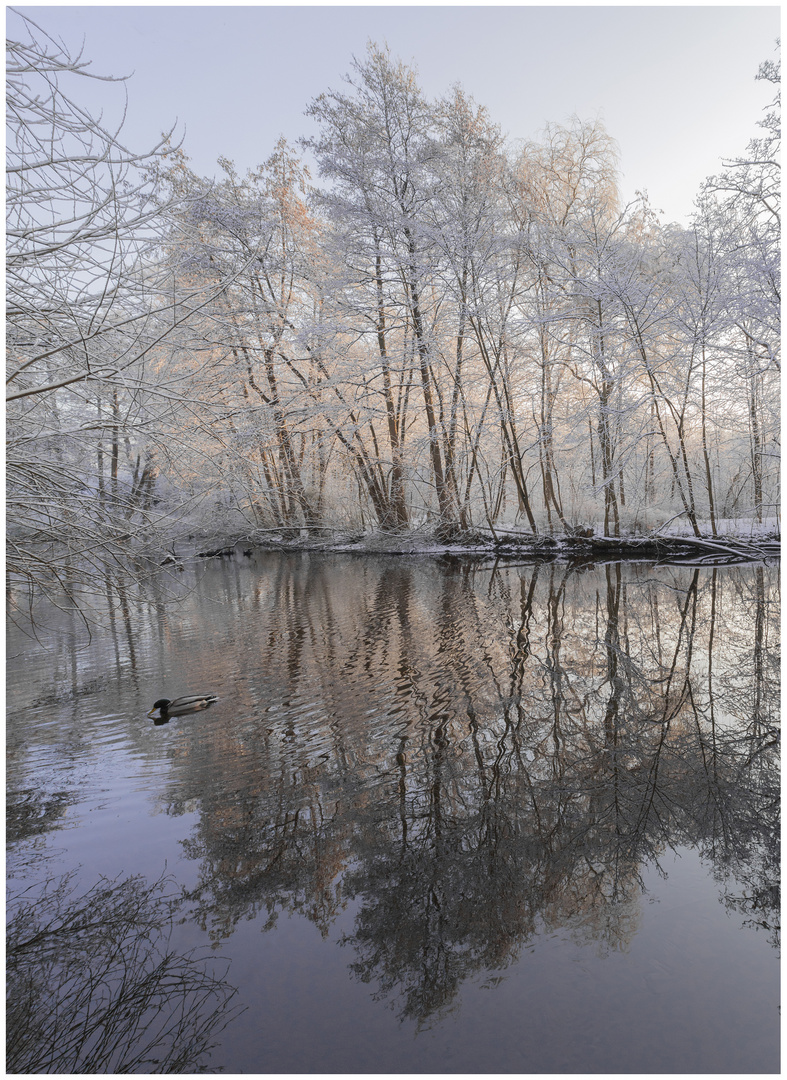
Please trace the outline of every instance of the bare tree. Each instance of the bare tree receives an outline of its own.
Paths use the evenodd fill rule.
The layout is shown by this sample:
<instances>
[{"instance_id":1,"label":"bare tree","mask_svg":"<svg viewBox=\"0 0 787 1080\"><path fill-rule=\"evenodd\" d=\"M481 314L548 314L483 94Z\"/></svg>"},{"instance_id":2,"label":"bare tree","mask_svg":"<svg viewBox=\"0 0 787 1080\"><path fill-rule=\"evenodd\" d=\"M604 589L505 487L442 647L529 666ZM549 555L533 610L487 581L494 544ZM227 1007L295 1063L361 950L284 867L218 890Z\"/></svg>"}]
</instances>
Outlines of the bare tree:
<instances>
[{"instance_id":1,"label":"bare tree","mask_svg":"<svg viewBox=\"0 0 787 1080\"><path fill-rule=\"evenodd\" d=\"M168 211L157 198L157 172L170 144L168 134L149 152L137 155L121 142L120 130L107 127L78 104L78 81L94 77L86 61L52 39L27 17L14 12L21 38L8 43L7 112L7 447L9 570L35 586L92 581L98 568L114 564L165 535L170 515L157 508L157 450L164 438L161 404L168 415L173 386L161 396L165 378L157 361L161 344L206 301L201 288L172 302L168 272L158 256Z\"/></svg>"},{"instance_id":2,"label":"bare tree","mask_svg":"<svg viewBox=\"0 0 787 1080\"><path fill-rule=\"evenodd\" d=\"M16 14L25 32L8 46L8 484L9 570L36 587L87 582L135 554L159 552L186 534L217 529L227 538L267 528L316 529L342 521L400 530L430 514L442 536L470 528L481 512L493 530L513 506L532 530L574 532L581 516L597 520L608 534L684 514L698 536L707 510L714 533L721 517L745 512L761 522L777 491L779 292L778 95L764 122L765 136L706 185L690 231L661 227L644 199L619 207L615 143L597 121L548 126L539 141L511 153L486 112L457 87L440 102L426 99L413 72L374 44L353 66L346 92L327 91L308 108L319 132L304 144L315 154L324 184L319 190L284 139L262 165L242 178L224 157L218 184L196 177L168 136L143 156L126 149L117 131L86 113L70 85L92 76L87 64ZM768 63L759 76L775 84L779 66Z\"/></svg>"},{"instance_id":3,"label":"bare tree","mask_svg":"<svg viewBox=\"0 0 787 1080\"><path fill-rule=\"evenodd\" d=\"M446 470L446 430L440 419L434 365L435 281L431 273L433 253L426 223L434 182L430 166L433 153L431 108L417 85L415 74L401 63L394 63L386 50L371 45L366 60L354 62L354 77L347 78L352 94L328 93L313 101L308 111L320 124L320 135L306 144L316 153L321 173L333 183L320 200L336 227L355 242L355 251L361 259L361 283L374 294L368 317L378 339L396 495L399 484L401 433L396 425L389 371L386 320L393 311L406 322L423 397L423 414L432 478L441 526L451 528L457 516L456 499ZM402 521L401 508L396 510L396 518Z\"/></svg>"}]
</instances>

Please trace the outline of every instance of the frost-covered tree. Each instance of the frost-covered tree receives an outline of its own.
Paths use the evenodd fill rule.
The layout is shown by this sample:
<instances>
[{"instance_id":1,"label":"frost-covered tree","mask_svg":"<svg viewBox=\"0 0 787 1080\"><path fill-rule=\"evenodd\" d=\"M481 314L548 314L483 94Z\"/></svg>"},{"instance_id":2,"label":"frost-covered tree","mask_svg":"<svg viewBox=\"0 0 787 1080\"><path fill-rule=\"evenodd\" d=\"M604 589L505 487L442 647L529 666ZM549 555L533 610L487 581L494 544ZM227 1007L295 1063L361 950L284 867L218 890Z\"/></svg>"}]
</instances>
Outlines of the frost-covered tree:
<instances>
[{"instance_id":1,"label":"frost-covered tree","mask_svg":"<svg viewBox=\"0 0 787 1080\"><path fill-rule=\"evenodd\" d=\"M319 135L305 143L317 157L320 173L330 182L319 202L336 230L343 236L353 274L349 287L365 300L358 313L361 333L376 334L390 449L392 501L396 522L403 522L401 448L402 436L397 409L402 380L395 389L389 351L391 322L401 330L400 371L414 366L421 388L425 434L439 519L448 528L457 520L456 498L448 475L446 459L447 428L441 417L435 370L434 322L440 298L434 273L436 250L428 228L428 209L434 194L432 111L411 70L393 61L387 51L371 45L365 61L354 61L353 74L347 78L351 93L329 91L311 103L308 112L319 124Z\"/></svg>"},{"instance_id":2,"label":"frost-covered tree","mask_svg":"<svg viewBox=\"0 0 787 1080\"><path fill-rule=\"evenodd\" d=\"M236 490L234 501L247 516L249 526L317 524L321 464L320 427L314 420L318 379L309 345L308 328L313 318L318 257L317 226L305 203L308 176L285 140L281 140L265 164L241 178L230 160L218 159L225 176L215 185L194 176L179 159L168 174L168 183L187 196L180 231L171 247L170 268L181 286L199 282L216 290L215 299L205 308L200 326L205 357L194 373L203 400L214 390L216 401L209 414L210 428L198 437L213 443L220 482Z\"/></svg>"},{"instance_id":3,"label":"frost-covered tree","mask_svg":"<svg viewBox=\"0 0 787 1080\"><path fill-rule=\"evenodd\" d=\"M745 155L724 162L724 172L706 180L703 195L713 197L726 219L719 223L728 231L728 260L737 277L736 288L726 299L730 318L748 338L763 363L780 366L780 252L781 192L780 156L781 128L780 97L780 58L762 63L756 78L773 86L775 95L760 126L764 132L762 137L750 140Z\"/></svg>"},{"instance_id":4,"label":"frost-covered tree","mask_svg":"<svg viewBox=\"0 0 787 1080\"><path fill-rule=\"evenodd\" d=\"M157 196L156 174L169 142L167 137L145 155L126 149L119 132L88 113L79 102L79 81L92 76L88 63L51 38L27 17L14 13L20 37L7 45L7 506L9 571L36 586L95 579L96 574L129 554L153 547L167 532L170 516L157 507L157 448L167 437L160 406L173 393L157 362L162 344L205 301L201 290L174 303L158 250L168 218Z\"/></svg>"},{"instance_id":5,"label":"frost-covered tree","mask_svg":"<svg viewBox=\"0 0 787 1080\"><path fill-rule=\"evenodd\" d=\"M318 133L304 143L318 161L317 184L284 138L244 177L223 157L218 183L195 176L168 139L141 157L81 108L69 85L90 76L85 65L23 18L26 40L9 44L8 271L9 566L32 582L93 574L109 563L197 532L247 537L269 527L289 531L347 524L398 530L429 522L443 537L479 526L569 532L591 525L615 536L684 518L696 535L731 516L763 520L777 499L779 292L778 94L763 123L765 134L704 187L691 230L661 226L643 198L619 206L616 145L599 122L548 124L539 140L511 148L485 110L457 86L439 100L428 100L412 71L375 44L354 64L343 91L328 90L308 106ZM759 77L776 84L779 67L768 62Z\"/></svg>"},{"instance_id":6,"label":"frost-covered tree","mask_svg":"<svg viewBox=\"0 0 787 1080\"><path fill-rule=\"evenodd\" d=\"M693 227L705 251L713 251L720 278L714 305L714 319L717 332L716 347L726 357L725 386L731 399L746 406L731 409L730 419L747 446L747 461L740 461L728 489L727 510L739 510L743 490L749 492L744 509L759 521L776 507L779 433L780 299L780 60L764 61L756 77L775 87L775 95L761 124L764 135L750 141L745 155L725 162L723 172L708 179L698 200Z\"/></svg>"},{"instance_id":7,"label":"frost-covered tree","mask_svg":"<svg viewBox=\"0 0 787 1080\"><path fill-rule=\"evenodd\" d=\"M583 348L582 328L587 329L587 305L579 299L582 293L581 280L591 274L598 278L598 267L591 269L578 258L581 249L586 255L588 240L613 227L618 206L616 145L599 122L585 122L574 116L567 125L548 124L538 142L527 143L512 164L508 211L531 269L516 303L527 331L521 346L533 369L532 412L537 424L537 445L545 514L551 531L555 514L563 530L571 528L567 517L576 516L577 508L564 507L560 481L561 459L567 466L571 457L566 445L589 445L590 468L587 479L578 484L596 490L595 448L610 447L604 389L596 382L603 366L596 363L589 377L580 374L579 353ZM600 487L608 501L615 498L613 486L600 476ZM596 394L602 399L599 414L592 403ZM571 487L577 491L576 472Z\"/></svg>"}]
</instances>

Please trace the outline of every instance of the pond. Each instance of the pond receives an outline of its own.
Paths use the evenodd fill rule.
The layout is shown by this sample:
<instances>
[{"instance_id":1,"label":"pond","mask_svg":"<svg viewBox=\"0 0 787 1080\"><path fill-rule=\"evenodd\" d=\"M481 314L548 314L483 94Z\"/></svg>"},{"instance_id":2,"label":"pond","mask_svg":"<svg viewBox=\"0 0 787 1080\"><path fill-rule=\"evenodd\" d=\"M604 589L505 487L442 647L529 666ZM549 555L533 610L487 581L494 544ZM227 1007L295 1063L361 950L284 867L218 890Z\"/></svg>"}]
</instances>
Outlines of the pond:
<instances>
[{"instance_id":1,"label":"pond","mask_svg":"<svg viewBox=\"0 0 787 1080\"><path fill-rule=\"evenodd\" d=\"M437 1072L562 1073L625 1072L754 1073L779 1071L779 959L778 568L761 564L713 567L618 563L585 567L451 558L238 552L233 558L196 561L167 582L95 596L91 631L68 606L47 613L54 630L35 639L19 610L8 630L9 956L13 1071ZM156 724L147 714L156 698L205 691L219 696L208 710Z\"/></svg>"}]
</instances>

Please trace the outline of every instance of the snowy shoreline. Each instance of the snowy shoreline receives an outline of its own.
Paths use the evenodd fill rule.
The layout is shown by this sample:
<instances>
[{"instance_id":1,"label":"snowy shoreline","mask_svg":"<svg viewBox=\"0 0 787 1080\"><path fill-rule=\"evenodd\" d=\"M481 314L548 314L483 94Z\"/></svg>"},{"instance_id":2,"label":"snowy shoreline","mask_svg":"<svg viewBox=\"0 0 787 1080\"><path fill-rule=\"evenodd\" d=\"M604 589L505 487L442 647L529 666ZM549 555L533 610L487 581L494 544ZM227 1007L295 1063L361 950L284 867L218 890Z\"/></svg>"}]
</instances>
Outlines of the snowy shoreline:
<instances>
[{"instance_id":1,"label":"snowy shoreline","mask_svg":"<svg viewBox=\"0 0 787 1080\"><path fill-rule=\"evenodd\" d=\"M469 530L464 536L442 540L431 534L414 530L406 533L360 533L348 530L297 530L297 535L287 535L287 530L273 530L227 543L222 546L190 550L189 556L203 558L226 557L237 555L251 556L254 551L288 551L306 553L493 558L524 558L540 561L596 562L600 560L675 560L706 563L735 562L779 558L781 549L778 529L763 529L762 534L743 537L730 532L722 535L698 537L680 534L621 537L558 534L541 536L506 528Z\"/></svg>"}]
</instances>

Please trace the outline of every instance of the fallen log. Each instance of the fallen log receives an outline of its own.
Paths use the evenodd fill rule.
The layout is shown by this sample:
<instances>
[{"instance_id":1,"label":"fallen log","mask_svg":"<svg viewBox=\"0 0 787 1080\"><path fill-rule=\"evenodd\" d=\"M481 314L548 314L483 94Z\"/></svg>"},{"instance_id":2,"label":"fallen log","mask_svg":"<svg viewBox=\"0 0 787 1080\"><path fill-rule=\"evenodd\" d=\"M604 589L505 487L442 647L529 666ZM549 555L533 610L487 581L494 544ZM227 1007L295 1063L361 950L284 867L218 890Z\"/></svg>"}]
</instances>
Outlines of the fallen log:
<instances>
[{"instance_id":1,"label":"fallen log","mask_svg":"<svg viewBox=\"0 0 787 1080\"><path fill-rule=\"evenodd\" d=\"M724 540L693 537L662 538L677 543L692 549L698 549L712 554L729 555L735 555L745 558L757 558L780 551L780 545L776 545L775 551L771 544L768 551L763 543L754 543L753 541L733 540L726 538Z\"/></svg>"}]
</instances>

